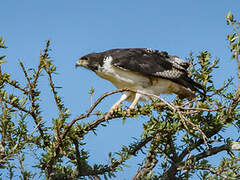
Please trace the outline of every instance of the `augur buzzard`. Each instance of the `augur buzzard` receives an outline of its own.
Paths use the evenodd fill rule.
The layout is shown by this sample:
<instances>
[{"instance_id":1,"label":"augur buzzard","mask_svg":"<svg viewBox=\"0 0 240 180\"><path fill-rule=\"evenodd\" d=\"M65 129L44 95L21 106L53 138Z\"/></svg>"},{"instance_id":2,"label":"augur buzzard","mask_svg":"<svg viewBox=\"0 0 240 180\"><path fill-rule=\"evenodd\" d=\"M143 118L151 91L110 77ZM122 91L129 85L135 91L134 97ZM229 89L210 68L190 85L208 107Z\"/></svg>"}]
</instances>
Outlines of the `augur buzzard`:
<instances>
[{"instance_id":1,"label":"augur buzzard","mask_svg":"<svg viewBox=\"0 0 240 180\"><path fill-rule=\"evenodd\" d=\"M126 49L114 49L98 53L94 53L88 54L82 57L77 61L76 66L82 66L95 72L100 77L110 81L119 89L122 88L128 88L140 92L157 95L162 94L168 94L175 93L181 98L191 99L195 97L195 91L204 96L205 92L203 86L194 81L189 77L187 69L190 64L176 56L170 56L167 52L144 48L128 48ZM133 109L139 100L147 100L147 97L140 93L127 92L123 92L121 97L111 108L107 116L109 116L118 106L122 101L127 100L132 103L128 109Z\"/></svg>"}]
</instances>

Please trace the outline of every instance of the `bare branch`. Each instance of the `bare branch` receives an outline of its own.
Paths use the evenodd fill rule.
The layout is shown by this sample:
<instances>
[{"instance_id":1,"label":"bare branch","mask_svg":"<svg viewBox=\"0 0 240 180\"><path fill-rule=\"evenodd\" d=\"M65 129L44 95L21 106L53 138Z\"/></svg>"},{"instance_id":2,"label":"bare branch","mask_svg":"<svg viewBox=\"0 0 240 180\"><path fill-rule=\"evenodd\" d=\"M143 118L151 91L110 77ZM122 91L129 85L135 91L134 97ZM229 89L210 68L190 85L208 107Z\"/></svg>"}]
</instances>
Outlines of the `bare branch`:
<instances>
[{"instance_id":1,"label":"bare branch","mask_svg":"<svg viewBox=\"0 0 240 180\"><path fill-rule=\"evenodd\" d=\"M23 164L22 163L21 156L20 158L20 154L18 151L17 156L17 158L19 162L20 166L20 170L22 175L24 178L24 179L28 179L28 177L26 177L26 176Z\"/></svg>"},{"instance_id":2,"label":"bare branch","mask_svg":"<svg viewBox=\"0 0 240 180\"><path fill-rule=\"evenodd\" d=\"M199 154L191 156L189 159L193 159L197 161L201 159L205 158L209 156L211 156L225 150L230 150L230 147L227 145L223 145L221 146L212 148L205 151Z\"/></svg>"},{"instance_id":3,"label":"bare branch","mask_svg":"<svg viewBox=\"0 0 240 180\"><path fill-rule=\"evenodd\" d=\"M136 155L137 152L143 148L141 147L143 147L154 138L154 135L149 135L151 136L148 136L143 139L132 148L128 153L130 155ZM110 166L109 165L109 170L112 171L114 171L116 167L120 165L126 160L123 159L121 159L115 162Z\"/></svg>"},{"instance_id":4,"label":"bare branch","mask_svg":"<svg viewBox=\"0 0 240 180\"><path fill-rule=\"evenodd\" d=\"M158 161L156 155L157 157L157 153L156 148L158 148L159 143L157 143L154 141L153 140L150 146L150 149L147 156L145 160L145 163L143 167L137 171L136 175L134 176L132 180L139 180L140 178L144 178L148 173L152 171L152 170L156 165Z\"/></svg>"}]
</instances>

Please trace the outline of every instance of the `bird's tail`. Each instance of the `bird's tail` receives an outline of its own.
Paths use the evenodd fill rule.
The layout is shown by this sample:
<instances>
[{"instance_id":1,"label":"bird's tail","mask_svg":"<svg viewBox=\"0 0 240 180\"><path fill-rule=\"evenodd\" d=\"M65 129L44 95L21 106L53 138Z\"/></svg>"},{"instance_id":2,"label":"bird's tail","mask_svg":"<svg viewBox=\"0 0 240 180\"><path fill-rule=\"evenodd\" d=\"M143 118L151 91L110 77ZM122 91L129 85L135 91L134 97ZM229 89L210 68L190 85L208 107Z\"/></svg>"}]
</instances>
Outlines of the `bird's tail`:
<instances>
[{"instance_id":1,"label":"bird's tail","mask_svg":"<svg viewBox=\"0 0 240 180\"><path fill-rule=\"evenodd\" d=\"M206 97L206 91L204 87L200 84L191 79L191 78L187 76L181 80L184 80L182 81L182 85L183 85L187 88L191 89L191 90L199 93L202 98L202 101L204 101Z\"/></svg>"},{"instance_id":2,"label":"bird's tail","mask_svg":"<svg viewBox=\"0 0 240 180\"><path fill-rule=\"evenodd\" d=\"M189 81L190 85L189 88L194 91L198 92L201 96L203 101L205 100L206 96L206 91L204 87L200 84L196 82L190 78L188 76L188 78L190 82Z\"/></svg>"}]
</instances>

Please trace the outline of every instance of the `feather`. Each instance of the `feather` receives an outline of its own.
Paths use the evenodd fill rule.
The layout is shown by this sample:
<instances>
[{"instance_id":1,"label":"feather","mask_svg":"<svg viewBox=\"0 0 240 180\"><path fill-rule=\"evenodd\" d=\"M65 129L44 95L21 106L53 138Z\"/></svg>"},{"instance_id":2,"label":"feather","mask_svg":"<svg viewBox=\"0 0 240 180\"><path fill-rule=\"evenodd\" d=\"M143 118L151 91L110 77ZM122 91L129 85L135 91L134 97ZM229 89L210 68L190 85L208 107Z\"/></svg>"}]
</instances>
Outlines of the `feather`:
<instances>
[{"instance_id":1,"label":"feather","mask_svg":"<svg viewBox=\"0 0 240 180\"><path fill-rule=\"evenodd\" d=\"M201 95L205 96L205 90L203 86L191 79L188 75L187 69L189 65L187 62L181 59L176 56L170 56L167 52L161 51L142 48L134 48L130 49L116 49L110 50L105 52L105 55L112 56L113 60L112 65L116 67L123 68L123 69L139 73L146 76L161 78L170 80L194 91L198 91ZM201 89L202 91L198 90Z\"/></svg>"}]
</instances>

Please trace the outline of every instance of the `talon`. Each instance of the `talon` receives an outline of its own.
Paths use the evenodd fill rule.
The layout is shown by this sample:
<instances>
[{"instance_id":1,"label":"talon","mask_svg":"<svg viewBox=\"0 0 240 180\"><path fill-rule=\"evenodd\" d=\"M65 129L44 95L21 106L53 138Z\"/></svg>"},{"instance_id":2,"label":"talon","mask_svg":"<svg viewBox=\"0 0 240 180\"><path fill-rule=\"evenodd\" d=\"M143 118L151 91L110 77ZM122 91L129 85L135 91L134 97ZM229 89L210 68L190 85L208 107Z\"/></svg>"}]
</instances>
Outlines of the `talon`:
<instances>
[{"instance_id":1,"label":"talon","mask_svg":"<svg viewBox=\"0 0 240 180\"><path fill-rule=\"evenodd\" d=\"M123 94L120 99L119 101L118 101L114 104L106 115L105 118L105 120L109 119L111 116L121 103L123 101L126 99L127 99L128 95L129 94Z\"/></svg>"},{"instance_id":2,"label":"talon","mask_svg":"<svg viewBox=\"0 0 240 180\"><path fill-rule=\"evenodd\" d=\"M112 115L114 112L113 108L112 110L109 111L105 116L105 120L109 119Z\"/></svg>"}]
</instances>

